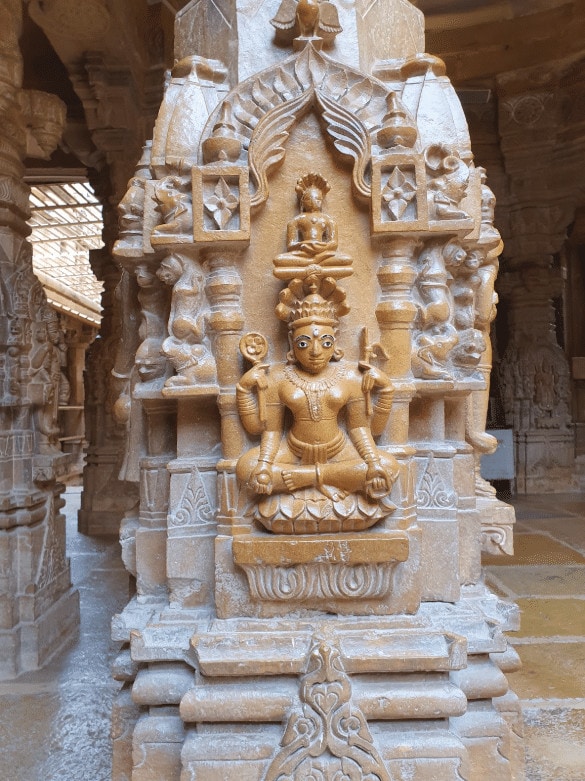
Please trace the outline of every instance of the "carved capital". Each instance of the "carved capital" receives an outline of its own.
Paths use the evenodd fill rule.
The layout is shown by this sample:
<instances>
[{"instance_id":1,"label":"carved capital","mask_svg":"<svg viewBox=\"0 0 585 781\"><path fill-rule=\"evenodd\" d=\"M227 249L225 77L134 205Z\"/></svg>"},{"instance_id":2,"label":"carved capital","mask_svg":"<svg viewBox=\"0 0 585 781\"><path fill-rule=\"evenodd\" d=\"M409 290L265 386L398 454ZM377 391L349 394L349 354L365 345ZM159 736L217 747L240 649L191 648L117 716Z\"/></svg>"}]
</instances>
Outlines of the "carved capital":
<instances>
[{"instance_id":1,"label":"carved capital","mask_svg":"<svg viewBox=\"0 0 585 781\"><path fill-rule=\"evenodd\" d=\"M66 107L62 100L54 95L36 90L24 90L19 93L19 102L27 132L27 146L26 153L28 157L44 159L49 159L61 138L66 120Z\"/></svg>"}]
</instances>

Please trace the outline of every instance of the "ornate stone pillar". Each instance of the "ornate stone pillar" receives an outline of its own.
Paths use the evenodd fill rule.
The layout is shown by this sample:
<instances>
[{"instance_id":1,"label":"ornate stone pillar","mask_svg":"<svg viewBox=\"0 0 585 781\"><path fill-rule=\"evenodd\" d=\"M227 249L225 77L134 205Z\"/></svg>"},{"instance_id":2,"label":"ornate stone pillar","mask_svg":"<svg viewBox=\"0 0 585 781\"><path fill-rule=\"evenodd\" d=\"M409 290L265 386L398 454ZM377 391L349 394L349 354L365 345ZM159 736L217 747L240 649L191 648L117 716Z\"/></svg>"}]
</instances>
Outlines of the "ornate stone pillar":
<instances>
[{"instance_id":1,"label":"ornate stone pillar","mask_svg":"<svg viewBox=\"0 0 585 781\"><path fill-rule=\"evenodd\" d=\"M62 485L57 480L64 471L66 458L58 447L57 413L60 373L59 351L54 343L57 315L49 306L32 269L32 250L26 239L30 231L25 221L29 218L28 187L22 182L24 154L48 157L59 139L65 119L64 107L58 99L40 92L33 95L22 90L22 61L18 46L22 8L21 0L1 0L0 5L0 195L0 361L0 559L0 678L9 678L42 665L73 635L79 620L78 595L71 587L69 564L65 556L65 517L60 513Z\"/></svg>"},{"instance_id":2,"label":"ornate stone pillar","mask_svg":"<svg viewBox=\"0 0 585 781\"><path fill-rule=\"evenodd\" d=\"M499 127L511 201L508 223L503 225L505 244L504 273L498 288L501 298L506 300L508 315L507 345L501 345L498 371L507 426L513 426L516 446L516 482L518 491L524 493L568 490L572 483L574 455L574 437L571 425L570 377L568 360L558 340L556 320L562 311L563 282L558 258L573 214L568 188L558 177L556 160L557 134L561 121L561 108L554 72L544 79L539 77L538 89L527 84L531 74L510 74L501 78L499 86Z\"/></svg>"},{"instance_id":3,"label":"ornate stone pillar","mask_svg":"<svg viewBox=\"0 0 585 781\"><path fill-rule=\"evenodd\" d=\"M126 684L115 711L115 779L249 779L318 778L523 780L523 764L512 738L520 709L497 662L510 659L503 630L515 627L516 612L486 590L481 575L482 520L476 496L475 459L483 434L484 371L490 356L487 339L499 242L480 169L474 165L466 122L441 60L424 53L424 17L408 0L361 0L353 4L283 2L268 20L269 3L232 2L228 33L209 9L193 0L177 16L177 57L156 124L148 168L129 186L126 203L138 203L133 227L126 212L115 254L126 269L142 266L141 333L131 384L130 427L140 429L140 510L123 544L139 591L114 622L114 637L129 645L115 672ZM197 47L223 31L227 37L212 50L230 62L204 58Z\"/></svg>"},{"instance_id":4,"label":"ornate stone pillar","mask_svg":"<svg viewBox=\"0 0 585 781\"><path fill-rule=\"evenodd\" d=\"M571 485L575 453L570 410L570 377L568 361L557 340L556 331L556 314L552 299L561 297L563 285L560 268L554 266L550 255L526 261L517 271L509 271L501 276L500 293L508 302L509 341L498 368L506 423L513 428L516 444L517 490L522 493L535 493L565 490Z\"/></svg>"},{"instance_id":5,"label":"ornate stone pillar","mask_svg":"<svg viewBox=\"0 0 585 781\"><path fill-rule=\"evenodd\" d=\"M97 278L104 282L102 320L99 333L86 353L85 386L85 426L87 443L86 462L83 472L83 489L80 509L78 513L78 529L83 533L92 535L107 534L118 534L122 516L137 504L138 494L134 483L120 479L127 433L125 421L117 416L115 406L122 392L129 382L130 368L129 360L133 365L132 334L137 328L137 315L132 317L132 310L136 308L135 291L131 289L132 281L115 266L107 246L90 252L90 261ZM130 356L120 371L116 360L124 332L125 346Z\"/></svg>"}]
</instances>

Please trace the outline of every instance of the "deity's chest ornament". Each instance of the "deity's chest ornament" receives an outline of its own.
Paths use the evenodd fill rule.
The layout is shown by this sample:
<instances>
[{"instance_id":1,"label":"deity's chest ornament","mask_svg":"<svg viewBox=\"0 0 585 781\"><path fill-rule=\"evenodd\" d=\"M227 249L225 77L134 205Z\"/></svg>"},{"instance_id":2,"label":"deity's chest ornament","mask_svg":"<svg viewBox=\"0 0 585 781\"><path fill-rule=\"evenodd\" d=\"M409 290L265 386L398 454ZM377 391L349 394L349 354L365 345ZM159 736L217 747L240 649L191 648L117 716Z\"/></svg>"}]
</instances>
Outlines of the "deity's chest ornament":
<instances>
[{"instance_id":1,"label":"deity's chest ornament","mask_svg":"<svg viewBox=\"0 0 585 781\"><path fill-rule=\"evenodd\" d=\"M295 367L289 365L284 367L284 373L291 384L303 391L307 400L310 415L312 420L316 422L321 421L323 416L322 399L327 392L336 386L340 379L342 374L341 367L337 368L331 376L317 380L303 378Z\"/></svg>"}]
</instances>

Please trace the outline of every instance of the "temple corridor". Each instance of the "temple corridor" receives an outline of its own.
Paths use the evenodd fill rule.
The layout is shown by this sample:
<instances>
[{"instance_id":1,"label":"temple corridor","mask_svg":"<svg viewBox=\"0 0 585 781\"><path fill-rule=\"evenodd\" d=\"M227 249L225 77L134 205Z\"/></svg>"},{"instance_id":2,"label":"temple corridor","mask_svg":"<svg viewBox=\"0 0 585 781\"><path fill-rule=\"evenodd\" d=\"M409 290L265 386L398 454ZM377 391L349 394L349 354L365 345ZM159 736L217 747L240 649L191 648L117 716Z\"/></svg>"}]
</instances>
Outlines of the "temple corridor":
<instances>
[{"instance_id":1,"label":"temple corridor","mask_svg":"<svg viewBox=\"0 0 585 781\"><path fill-rule=\"evenodd\" d=\"M523 626L511 639L524 664L522 671L510 674L510 684L523 702L527 755L527 781L584 781L585 764L585 495L579 494L526 496L514 501L517 515L514 558L485 558L486 576L492 588L520 604ZM111 703L119 684L111 680L109 666L118 648L109 639L110 617L124 606L128 597L128 575L121 562L117 538L89 537L77 533L77 511L80 505L80 488L69 488L66 494L67 544L74 584L79 591L81 602L81 629L78 639L43 670L22 675L16 681L0 683L0 751L2 758L1 781L109 781L111 770L110 719Z\"/></svg>"}]
</instances>

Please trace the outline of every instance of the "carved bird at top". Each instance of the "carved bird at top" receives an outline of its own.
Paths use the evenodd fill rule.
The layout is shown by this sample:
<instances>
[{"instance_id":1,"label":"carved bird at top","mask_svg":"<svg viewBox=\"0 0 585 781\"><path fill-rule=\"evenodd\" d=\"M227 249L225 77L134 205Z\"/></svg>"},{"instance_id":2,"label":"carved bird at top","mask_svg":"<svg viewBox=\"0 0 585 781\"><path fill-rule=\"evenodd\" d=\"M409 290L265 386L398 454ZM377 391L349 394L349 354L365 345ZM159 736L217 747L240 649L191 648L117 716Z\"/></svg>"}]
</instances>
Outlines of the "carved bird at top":
<instances>
[{"instance_id":1,"label":"carved bird at top","mask_svg":"<svg viewBox=\"0 0 585 781\"><path fill-rule=\"evenodd\" d=\"M277 31L277 36L289 42L292 35L296 34L294 41L294 49L300 49L309 41L313 41L320 49L320 43L324 41L328 43L332 42L337 34L342 31L336 6L328 0L282 0L276 16L270 21Z\"/></svg>"}]
</instances>

